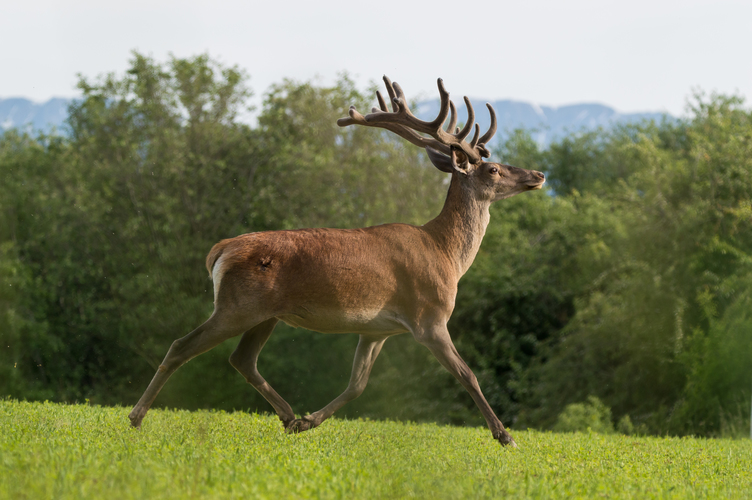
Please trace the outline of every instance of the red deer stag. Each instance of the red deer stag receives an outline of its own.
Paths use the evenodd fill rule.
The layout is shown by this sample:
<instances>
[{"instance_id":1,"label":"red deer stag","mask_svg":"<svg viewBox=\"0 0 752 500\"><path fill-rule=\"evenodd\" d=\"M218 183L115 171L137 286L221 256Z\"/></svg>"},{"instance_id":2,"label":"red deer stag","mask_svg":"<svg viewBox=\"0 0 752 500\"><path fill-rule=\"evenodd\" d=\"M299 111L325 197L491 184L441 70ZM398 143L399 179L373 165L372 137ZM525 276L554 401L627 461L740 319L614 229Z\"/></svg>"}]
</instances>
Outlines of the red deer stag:
<instances>
[{"instance_id":1,"label":"red deer stag","mask_svg":"<svg viewBox=\"0 0 752 500\"><path fill-rule=\"evenodd\" d=\"M364 117L351 106L348 117L338 120L339 126L360 125L386 129L425 149L434 166L452 176L444 207L437 217L422 226L388 224L359 229L307 229L252 233L221 241L212 248L205 263L214 283L214 312L204 324L172 344L158 371L129 416L132 425L138 428L156 396L172 373L185 362L230 338L244 334L229 361L273 407L288 432L301 432L318 426L342 406L360 395L366 386L373 364L388 337L407 332L431 351L441 364L458 379L475 401L495 439L503 445L517 446L484 397L473 373L455 349L447 327L455 302L458 282L474 260L489 222L491 203L523 192L542 188L545 178L542 173L482 160L490 156L486 145L496 131L495 111L488 105L492 123L482 138L469 100L465 98L469 118L463 129L456 128L457 114L441 79L437 80L441 103L439 115L430 123L413 116L400 86L383 77L393 106L389 112L383 97L377 92L380 107ZM290 406L257 371L258 356L278 321L324 333L356 333L360 335L349 384L344 392L323 409L298 419ZM465 140L474 127L474 134L469 143ZM442 127L449 116L447 130Z\"/></svg>"}]
</instances>

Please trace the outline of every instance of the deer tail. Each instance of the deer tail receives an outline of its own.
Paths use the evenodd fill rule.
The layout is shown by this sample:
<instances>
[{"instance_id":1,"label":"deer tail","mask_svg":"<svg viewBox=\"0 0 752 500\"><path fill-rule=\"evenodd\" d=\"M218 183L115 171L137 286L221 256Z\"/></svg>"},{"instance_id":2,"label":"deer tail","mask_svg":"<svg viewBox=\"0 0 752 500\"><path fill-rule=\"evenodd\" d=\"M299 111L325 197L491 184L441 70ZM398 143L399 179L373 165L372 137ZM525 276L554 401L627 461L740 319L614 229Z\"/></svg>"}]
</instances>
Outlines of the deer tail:
<instances>
[{"instance_id":1,"label":"deer tail","mask_svg":"<svg viewBox=\"0 0 752 500\"><path fill-rule=\"evenodd\" d=\"M213 270L214 265L222 254L226 245L226 241L221 241L214 245L208 254L206 258L206 267L208 272L211 278Z\"/></svg>"}]
</instances>

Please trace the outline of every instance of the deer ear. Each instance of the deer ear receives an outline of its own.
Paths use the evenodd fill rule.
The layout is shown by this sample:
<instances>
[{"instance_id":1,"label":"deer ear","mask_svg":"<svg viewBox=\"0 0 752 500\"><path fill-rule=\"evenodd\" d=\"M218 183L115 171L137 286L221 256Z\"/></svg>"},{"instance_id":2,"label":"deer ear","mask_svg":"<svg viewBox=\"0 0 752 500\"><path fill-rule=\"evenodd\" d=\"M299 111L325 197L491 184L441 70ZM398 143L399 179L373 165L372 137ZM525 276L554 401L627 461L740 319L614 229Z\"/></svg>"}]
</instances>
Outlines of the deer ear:
<instances>
[{"instance_id":1,"label":"deer ear","mask_svg":"<svg viewBox=\"0 0 752 500\"><path fill-rule=\"evenodd\" d=\"M452 148L452 156L451 160L456 168L464 172L465 172L469 169L470 163L468 158L466 154L462 151L456 148Z\"/></svg>"},{"instance_id":2,"label":"deer ear","mask_svg":"<svg viewBox=\"0 0 752 500\"><path fill-rule=\"evenodd\" d=\"M436 168L443 172L450 173L455 171L451 158L430 147L426 146L425 149L427 153L429 158L433 164Z\"/></svg>"}]
</instances>

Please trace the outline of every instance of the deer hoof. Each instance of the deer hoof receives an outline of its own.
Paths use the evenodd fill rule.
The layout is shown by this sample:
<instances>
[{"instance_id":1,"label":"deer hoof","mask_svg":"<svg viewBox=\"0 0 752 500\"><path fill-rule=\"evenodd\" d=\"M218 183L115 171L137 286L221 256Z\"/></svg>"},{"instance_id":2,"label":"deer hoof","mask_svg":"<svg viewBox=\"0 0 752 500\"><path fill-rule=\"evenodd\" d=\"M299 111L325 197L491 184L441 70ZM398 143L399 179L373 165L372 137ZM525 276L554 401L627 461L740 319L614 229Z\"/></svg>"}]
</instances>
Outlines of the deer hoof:
<instances>
[{"instance_id":1,"label":"deer hoof","mask_svg":"<svg viewBox=\"0 0 752 500\"><path fill-rule=\"evenodd\" d=\"M289 423L286 427L286 433L299 433L311 429L315 427L314 423L304 417L300 419L296 419Z\"/></svg>"},{"instance_id":2,"label":"deer hoof","mask_svg":"<svg viewBox=\"0 0 752 500\"><path fill-rule=\"evenodd\" d=\"M132 427L136 429L140 429L143 416L134 410L129 415L129 419Z\"/></svg>"},{"instance_id":3,"label":"deer hoof","mask_svg":"<svg viewBox=\"0 0 752 500\"><path fill-rule=\"evenodd\" d=\"M504 430L499 433L498 435L494 435L494 438L499 441L499 442L503 447L508 445L513 448L517 448L518 447L516 443L512 437L508 432Z\"/></svg>"}]
</instances>

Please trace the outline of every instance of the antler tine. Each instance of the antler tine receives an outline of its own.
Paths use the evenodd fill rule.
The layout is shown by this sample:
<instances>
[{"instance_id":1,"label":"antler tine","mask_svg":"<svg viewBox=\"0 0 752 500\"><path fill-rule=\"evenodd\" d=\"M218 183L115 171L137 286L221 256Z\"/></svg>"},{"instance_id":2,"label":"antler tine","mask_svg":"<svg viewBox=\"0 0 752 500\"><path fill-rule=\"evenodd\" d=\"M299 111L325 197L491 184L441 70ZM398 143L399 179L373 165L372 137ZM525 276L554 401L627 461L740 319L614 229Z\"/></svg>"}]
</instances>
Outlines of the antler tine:
<instances>
[{"instance_id":1,"label":"antler tine","mask_svg":"<svg viewBox=\"0 0 752 500\"><path fill-rule=\"evenodd\" d=\"M457 140L463 141L471 131L474 124L475 119L475 115L474 110L471 103L469 99L465 95L464 99L466 107L468 111L468 120L463 128L456 136Z\"/></svg>"},{"instance_id":2,"label":"antler tine","mask_svg":"<svg viewBox=\"0 0 752 500\"><path fill-rule=\"evenodd\" d=\"M441 135L441 128L449 115L453 104L449 98L449 94L443 85L443 81L440 77L437 81L440 97L440 108L438 116L432 121L428 122L417 118L410 110L404 92L398 82L390 83L394 91L394 95L392 100L398 108L394 110L409 117L410 126L418 131L430 134L437 134Z\"/></svg>"},{"instance_id":3,"label":"antler tine","mask_svg":"<svg viewBox=\"0 0 752 500\"><path fill-rule=\"evenodd\" d=\"M454 106L449 97L449 92L445 89L442 78L437 78L437 85L440 96L440 108L439 113L435 119L430 122L426 122L415 117L409 109L404 101L403 102L406 112L410 116L413 121L418 123L420 127L415 127L423 132L431 134L436 133L440 136L443 131L442 126L451 112L455 114ZM401 89L396 82L394 87L398 88L401 94ZM404 98L404 94L401 96Z\"/></svg>"},{"instance_id":4,"label":"antler tine","mask_svg":"<svg viewBox=\"0 0 752 500\"><path fill-rule=\"evenodd\" d=\"M490 115L491 121L489 128L485 134L479 139L479 144L483 145L487 144L489 140L493 137L497 130L497 122L495 112L493 108L490 103L486 103ZM490 155L485 155L483 156L487 157Z\"/></svg>"},{"instance_id":5,"label":"antler tine","mask_svg":"<svg viewBox=\"0 0 752 500\"><path fill-rule=\"evenodd\" d=\"M405 95L401 87L397 82L393 82L393 88L396 95L391 101L398 107L395 111L409 116L413 116L409 109Z\"/></svg>"},{"instance_id":6,"label":"antler tine","mask_svg":"<svg viewBox=\"0 0 752 500\"><path fill-rule=\"evenodd\" d=\"M480 132L480 125L476 123L474 129L474 134L472 139L470 143L470 146L474 149L476 148L478 144L478 140Z\"/></svg>"},{"instance_id":7,"label":"antler tine","mask_svg":"<svg viewBox=\"0 0 752 500\"><path fill-rule=\"evenodd\" d=\"M390 96L392 101L397 108L393 110L409 117L410 124L409 126L421 132L433 135L437 133L440 137L443 131L442 126L451 112L454 117L456 110L453 103L449 100L449 92L445 89L442 78L437 78L437 84L440 96L440 108L439 113L435 119L429 122L417 118L410 110L404 93L397 81L392 83L385 75L384 80L390 90ZM452 120L456 123L456 119Z\"/></svg>"},{"instance_id":8,"label":"antler tine","mask_svg":"<svg viewBox=\"0 0 752 500\"><path fill-rule=\"evenodd\" d=\"M402 113L408 117L410 121L410 126L421 132L432 134L440 134L443 125L449 115L452 104L449 98L449 94L443 86L443 81L440 77L437 81L440 95L440 108L438 116L432 121L428 122L418 118L410 111L404 92L401 87L397 82L392 83L397 97L393 101L399 108L398 112Z\"/></svg>"},{"instance_id":9,"label":"antler tine","mask_svg":"<svg viewBox=\"0 0 752 500\"><path fill-rule=\"evenodd\" d=\"M379 91L376 92L378 103L379 101L379 106L381 111L388 112L388 109L383 97Z\"/></svg>"},{"instance_id":10,"label":"antler tine","mask_svg":"<svg viewBox=\"0 0 752 500\"><path fill-rule=\"evenodd\" d=\"M440 108L438 116L430 123L430 126L435 129L440 130L451 110L452 116L456 116L456 110L449 98L449 92L445 89L442 78L437 78L437 85L440 96Z\"/></svg>"},{"instance_id":11,"label":"antler tine","mask_svg":"<svg viewBox=\"0 0 752 500\"><path fill-rule=\"evenodd\" d=\"M455 129L457 122L457 115L456 108L453 102L449 101L450 110L451 114L449 123L445 130L452 134Z\"/></svg>"},{"instance_id":12,"label":"antler tine","mask_svg":"<svg viewBox=\"0 0 752 500\"><path fill-rule=\"evenodd\" d=\"M361 123L365 123L366 121L364 116L358 112L355 106L350 106L349 111L349 115L354 122ZM337 121L339 122L341 120L348 120L346 119L341 119Z\"/></svg>"},{"instance_id":13,"label":"antler tine","mask_svg":"<svg viewBox=\"0 0 752 500\"><path fill-rule=\"evenodd\" d=\"M394 88L392 83L390 79L385 75L383 75L383 80L387 89L388 94L390 99L389 100L390 102L394 102L393 101L396 96ZM393 103L392 105L392 110L393 112L397 112L398 108Z\"/></svg>"}]
</instances>

